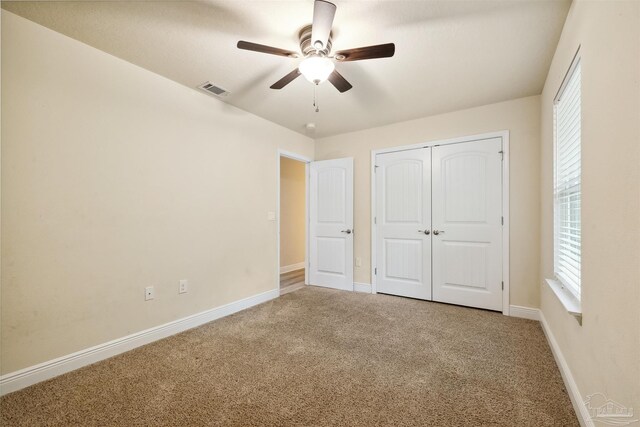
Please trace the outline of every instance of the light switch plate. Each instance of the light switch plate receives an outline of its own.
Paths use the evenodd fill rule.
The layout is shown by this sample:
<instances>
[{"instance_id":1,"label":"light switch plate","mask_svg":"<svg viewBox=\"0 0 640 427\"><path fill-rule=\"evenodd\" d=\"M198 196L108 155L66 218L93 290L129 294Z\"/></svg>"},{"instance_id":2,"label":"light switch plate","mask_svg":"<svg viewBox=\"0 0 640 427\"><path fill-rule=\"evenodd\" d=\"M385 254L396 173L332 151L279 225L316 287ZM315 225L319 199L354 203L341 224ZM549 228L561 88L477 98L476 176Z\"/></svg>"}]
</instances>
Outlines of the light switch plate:
<instances>
[{"instance_id":1,"label":"light switch plate","mask_svg":"<svg viewBox=\"0 0 640 427\"><path fill-rule=\"evenodd\" d=\"M180 294L188 292L188 280L186 279L181 279L179 282L179 292Z\"/></svg>"},{"instance_id":2,"label":"light switch plate","mask_svg":"<svg viewBox=\"0 0 640 427\"><path fill-rule=\"evenodd\" d=\"M361 267L362 265L362 261L361 257L356 257L355 260L355 266L357 267Z\"/></svg>"},{"instance_id":3,"label":"light switch plate","mask_svg":"<svg viewBox=\"0 0 640 427\"><path fill-rule=\"evenodd\" d=\"M155 291L153 286L150 286L145 288L145 301L146 301L154 299L155 295Z\"/></svg>"}]
</instances>

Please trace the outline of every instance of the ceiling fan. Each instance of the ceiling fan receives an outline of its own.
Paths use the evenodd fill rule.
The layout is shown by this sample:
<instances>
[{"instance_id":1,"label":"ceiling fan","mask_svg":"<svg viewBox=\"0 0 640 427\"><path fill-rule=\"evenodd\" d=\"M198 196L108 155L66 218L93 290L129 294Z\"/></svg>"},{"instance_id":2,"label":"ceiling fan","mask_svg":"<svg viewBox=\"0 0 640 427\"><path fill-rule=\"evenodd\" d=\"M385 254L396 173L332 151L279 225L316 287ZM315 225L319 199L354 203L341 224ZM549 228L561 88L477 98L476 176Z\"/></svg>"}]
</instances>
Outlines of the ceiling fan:
<instances>
[{"instance_id":1,"label":"ceiling fan","mask_svg":"<svg viewBox=\"0 0 640 427\"><path fill-rule=\"evenodd\" d=\"M317 85L327 80L341 93L350 90L352 86L335 68L334 60L338 62L356 61L370 59L392 57L395 52L395 45L392 43L342 50L330 55L332 44L332 34L331 30L336 10L336 5L325 0L315 0L312 25L307 25L299 31L300 50L304 59L299 66L272 85L270 89L281 89L294 80L301 74L309 81ZM241 49L293 58L297 58L301 55L292 51L244 41L239 41L236 46Z\"/></svg>"}]
</instances>

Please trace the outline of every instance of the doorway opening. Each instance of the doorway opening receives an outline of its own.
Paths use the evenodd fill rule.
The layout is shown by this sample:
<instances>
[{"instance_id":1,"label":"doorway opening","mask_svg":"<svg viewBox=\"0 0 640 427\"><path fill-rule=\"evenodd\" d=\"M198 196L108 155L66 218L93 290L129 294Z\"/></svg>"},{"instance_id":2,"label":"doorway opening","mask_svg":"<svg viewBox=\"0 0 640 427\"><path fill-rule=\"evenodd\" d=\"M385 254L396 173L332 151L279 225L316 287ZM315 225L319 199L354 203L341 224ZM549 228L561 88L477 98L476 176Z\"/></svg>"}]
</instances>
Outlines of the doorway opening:
<instances>
[{"instance_id":1,"label":"doorway opening","mask_svg":"<svg viewBox=\"0 0 640 427\"><path fill-rule=\"evenodd\" d=\"M307 190L308 186L307 177L308 173L307 168L308 160L297 156L279 152L279 204L278 208L279 264L279 287L281 295L301 289L306 285L308 252L307 235Z\"/></svg>"}]
</instances>

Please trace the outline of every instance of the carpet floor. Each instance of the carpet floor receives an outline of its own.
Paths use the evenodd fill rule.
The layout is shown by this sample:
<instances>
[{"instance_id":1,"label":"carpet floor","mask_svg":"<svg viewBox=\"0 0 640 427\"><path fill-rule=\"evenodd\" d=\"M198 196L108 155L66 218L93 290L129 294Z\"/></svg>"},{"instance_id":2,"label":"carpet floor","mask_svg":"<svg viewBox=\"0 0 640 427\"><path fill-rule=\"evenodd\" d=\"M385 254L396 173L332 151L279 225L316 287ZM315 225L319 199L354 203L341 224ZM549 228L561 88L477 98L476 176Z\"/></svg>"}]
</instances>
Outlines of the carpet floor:
<instances>
[{"instance_id":1,"label":"carpet floor","mask_svg":"<svg viewBox=\"0 0 640 427\"><path fill-rule=\"evenodd\" d=\"M1 426L431 426L578 426L577 421L559 372L538 322L508 317L498 313L396 297L307 287L274 300L0 398Z\"/></svg>"}]
</instances>

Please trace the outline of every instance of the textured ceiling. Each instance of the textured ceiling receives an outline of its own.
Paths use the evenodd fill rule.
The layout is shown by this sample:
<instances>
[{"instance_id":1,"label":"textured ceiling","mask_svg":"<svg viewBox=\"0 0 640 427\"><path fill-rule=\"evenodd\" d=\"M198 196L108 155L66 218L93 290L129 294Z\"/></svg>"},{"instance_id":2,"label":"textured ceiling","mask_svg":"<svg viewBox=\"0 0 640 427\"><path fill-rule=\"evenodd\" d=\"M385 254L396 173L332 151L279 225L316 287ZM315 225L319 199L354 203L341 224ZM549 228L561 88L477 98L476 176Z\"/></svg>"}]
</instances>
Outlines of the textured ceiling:
<instances>
[{"instance_id":1,"label":"textured ceiling","mask_svg":"<svg viewBox=\"0 0 640 427\"><path fill-rule=\"evenodd\" d=\"M319 114L312 107L313 85L301 77L280 91L268 89L270 85L296 67L300 60L238 50L235 45L240 39L298 51L297 31L312 20L313 1L253 1L151 2L1 2L5 9L192 88L208 80L232 92L224 101L303 134L308 121L316 124L316 138L540 93L570 4L568 0L545 0L345 1L335 0L337 11L334 23L334 50L391 42L397 44L394 58L337 64L338 71L353 84L354 89L341 94L327 82L318 87Z\"/></svg>"}]
</instances>

